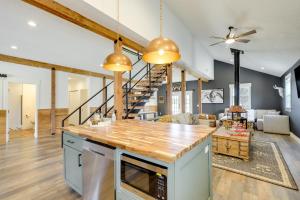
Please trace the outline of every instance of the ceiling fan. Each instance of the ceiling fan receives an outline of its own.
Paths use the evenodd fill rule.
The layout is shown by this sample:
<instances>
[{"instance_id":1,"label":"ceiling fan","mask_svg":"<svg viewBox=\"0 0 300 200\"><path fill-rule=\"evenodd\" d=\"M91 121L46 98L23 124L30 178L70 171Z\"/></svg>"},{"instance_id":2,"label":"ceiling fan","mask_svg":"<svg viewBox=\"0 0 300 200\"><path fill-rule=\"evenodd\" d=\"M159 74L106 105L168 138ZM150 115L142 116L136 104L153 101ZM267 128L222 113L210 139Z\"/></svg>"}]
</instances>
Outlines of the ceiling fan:
<instances>
[{"instance_id":1,"label":"ceiling fan","mask_svg":"<svg viewBox=\"0 0 300 200\"><path fill-rule=\"evenodd\" d=\"M232 31L237 29L232 26L231 26L227 29L229 29L229 33L224 37L212 36L211 38L223 40L218 42L217 42L210 45L211 46L217 45L221 43L231 44L235 42L246 43L247 43L251 40L247 39L243 39L243 37L251 35L256 33L256 30L252 30L247 32L236 35L236 34Z\"/></svg>"}]
</instances>

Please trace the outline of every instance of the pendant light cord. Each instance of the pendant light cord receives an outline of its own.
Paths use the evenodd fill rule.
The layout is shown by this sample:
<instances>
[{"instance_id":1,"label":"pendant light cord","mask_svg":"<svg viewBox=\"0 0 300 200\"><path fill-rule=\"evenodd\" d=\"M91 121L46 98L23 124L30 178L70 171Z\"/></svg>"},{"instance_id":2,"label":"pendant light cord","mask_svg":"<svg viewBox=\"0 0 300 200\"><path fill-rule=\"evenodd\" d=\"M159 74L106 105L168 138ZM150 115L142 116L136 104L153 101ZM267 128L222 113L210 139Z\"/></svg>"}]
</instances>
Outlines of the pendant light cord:
<instances>
[{"instance_id":1,"label":"pendant light cord","mask_svg":"<svg viewBox=\"0 0 300 200\"><path fill-rule=\"evenodd\" d=\"M160 0L160 37L162 37L163 29L163 0Z\"/></svg>"},{"instance_id":2,"label":"pendant light cord","mask_svg":"<svg viewBox=\"0 0 300 200\"><path fill-rule=\"evenodd\" d=\"M117 40L119 40L119 36L120 26L120 7L119 3L120 5L120 0L117 0L117 22L118 20L117 29Z\"/></svg>"}]
</instances>

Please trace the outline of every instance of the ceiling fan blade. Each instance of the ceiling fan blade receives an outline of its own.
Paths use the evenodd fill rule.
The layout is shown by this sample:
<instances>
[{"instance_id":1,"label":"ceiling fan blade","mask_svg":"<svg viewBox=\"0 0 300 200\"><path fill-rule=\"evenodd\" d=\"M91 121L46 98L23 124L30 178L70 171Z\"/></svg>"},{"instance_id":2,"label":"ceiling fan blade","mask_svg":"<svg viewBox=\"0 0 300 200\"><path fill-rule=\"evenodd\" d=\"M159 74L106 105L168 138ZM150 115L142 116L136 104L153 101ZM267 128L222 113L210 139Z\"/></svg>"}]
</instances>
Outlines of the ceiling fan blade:
<instances>
[{"instance_id":1,"label":"ceiling fan blade","mask_svg":"<svg viewBox=\"0 0 300 200\"><path fill-rule=\"evenodd\" d=\"M214 46L220 44L220 43L224 43L224 41L219 41L221 42L217 42L210 45L210 46Z\"/></svg>"},{"instance_id":2,"label":"ceiling fan blade","mask_svg":"<svg viewBox=\"0 0 300 200\"><path fill-rule=\"evenodd\" d=\"M247 43L251 41L247 39L235 39L235 41L243 43Z\"/></svg>"},{"instance_id":3,"label":"ceiling fan blade","mask_svg":"<svg viewBox=\"0 0 300 200\"><path fill-rule=\"evenodd\" d=\"M209 38L216 39L220 39L225 40L225 38L216 36L212 36Z\"/></svg>"},{"instance_id":4,"label":"ceiling fan blade","mask_svg":"<svg viewBox=\"0 0 300 200\"><path fill-rule=\"evenodd\" d=\"M238 38L243 37L253 34L257 33L256 32L256 30L252 30L248 32L246 32L236 36L235 38Z\"/></svg>"}]
</instances>

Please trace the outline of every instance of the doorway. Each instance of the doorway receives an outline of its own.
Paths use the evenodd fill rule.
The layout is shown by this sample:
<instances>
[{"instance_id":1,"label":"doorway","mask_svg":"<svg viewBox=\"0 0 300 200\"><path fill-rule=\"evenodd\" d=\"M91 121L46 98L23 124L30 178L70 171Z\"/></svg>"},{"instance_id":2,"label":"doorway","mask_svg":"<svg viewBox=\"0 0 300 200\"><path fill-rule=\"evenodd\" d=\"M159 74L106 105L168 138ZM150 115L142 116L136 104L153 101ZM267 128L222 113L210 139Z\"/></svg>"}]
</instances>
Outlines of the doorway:
<instances>
[{"instance_id":1,"label":"doorway","mask_svg":"<svg viewBox=\"0 0 300 200\"><path fill-rule=\"evenodd\" d=\"M87 101L88 97L88 79L84 77L72 75L71 74L68 78L68 85L69 105L69 114L73 112L75 110L86 101ZM68 120L68 124L71 125L78 125L79 123L79 111L70 116ZM88 117L89 112L89 108L87 104L81 108L81 117L82 121Z\"/></svg>"},{"instance_id":2,"label":"doorway","mask_svg":"<svg viewBox=\"0 0 300 200\"><path fill-rule=\"evenodd\" d=\"M11 141L18 138L31 137L33 138L35 136L36 112L36 86L33 84L28 84L8 82L8 130L9 140Z\"/></svg>"}]
</instances>

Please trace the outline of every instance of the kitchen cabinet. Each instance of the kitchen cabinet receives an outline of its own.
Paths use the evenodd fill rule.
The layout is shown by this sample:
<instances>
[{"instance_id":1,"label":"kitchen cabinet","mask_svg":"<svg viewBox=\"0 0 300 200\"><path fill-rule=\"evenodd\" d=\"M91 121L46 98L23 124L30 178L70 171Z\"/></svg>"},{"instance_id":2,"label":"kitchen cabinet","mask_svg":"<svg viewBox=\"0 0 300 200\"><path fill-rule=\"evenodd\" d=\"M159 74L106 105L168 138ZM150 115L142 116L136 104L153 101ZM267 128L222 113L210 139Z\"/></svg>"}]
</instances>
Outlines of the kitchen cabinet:
<instances>
[{"instance_id":1,"label":"kitchen cabinet","mask_svg":"<svg viewBox=\"0 0 300 200\"><path fill-rule=\"evenodd\" d=\"M74 190L80 194L82 194L82 181L83 183L82 176L82 163L81 159L82 155L82 146L80 146L80 144L82 145L81 139L76 137L74 137L68 134L64 134L64 143L63 147L64 151L64 170L65 180L68 185Z\"/></svg>"}]
</instances>

